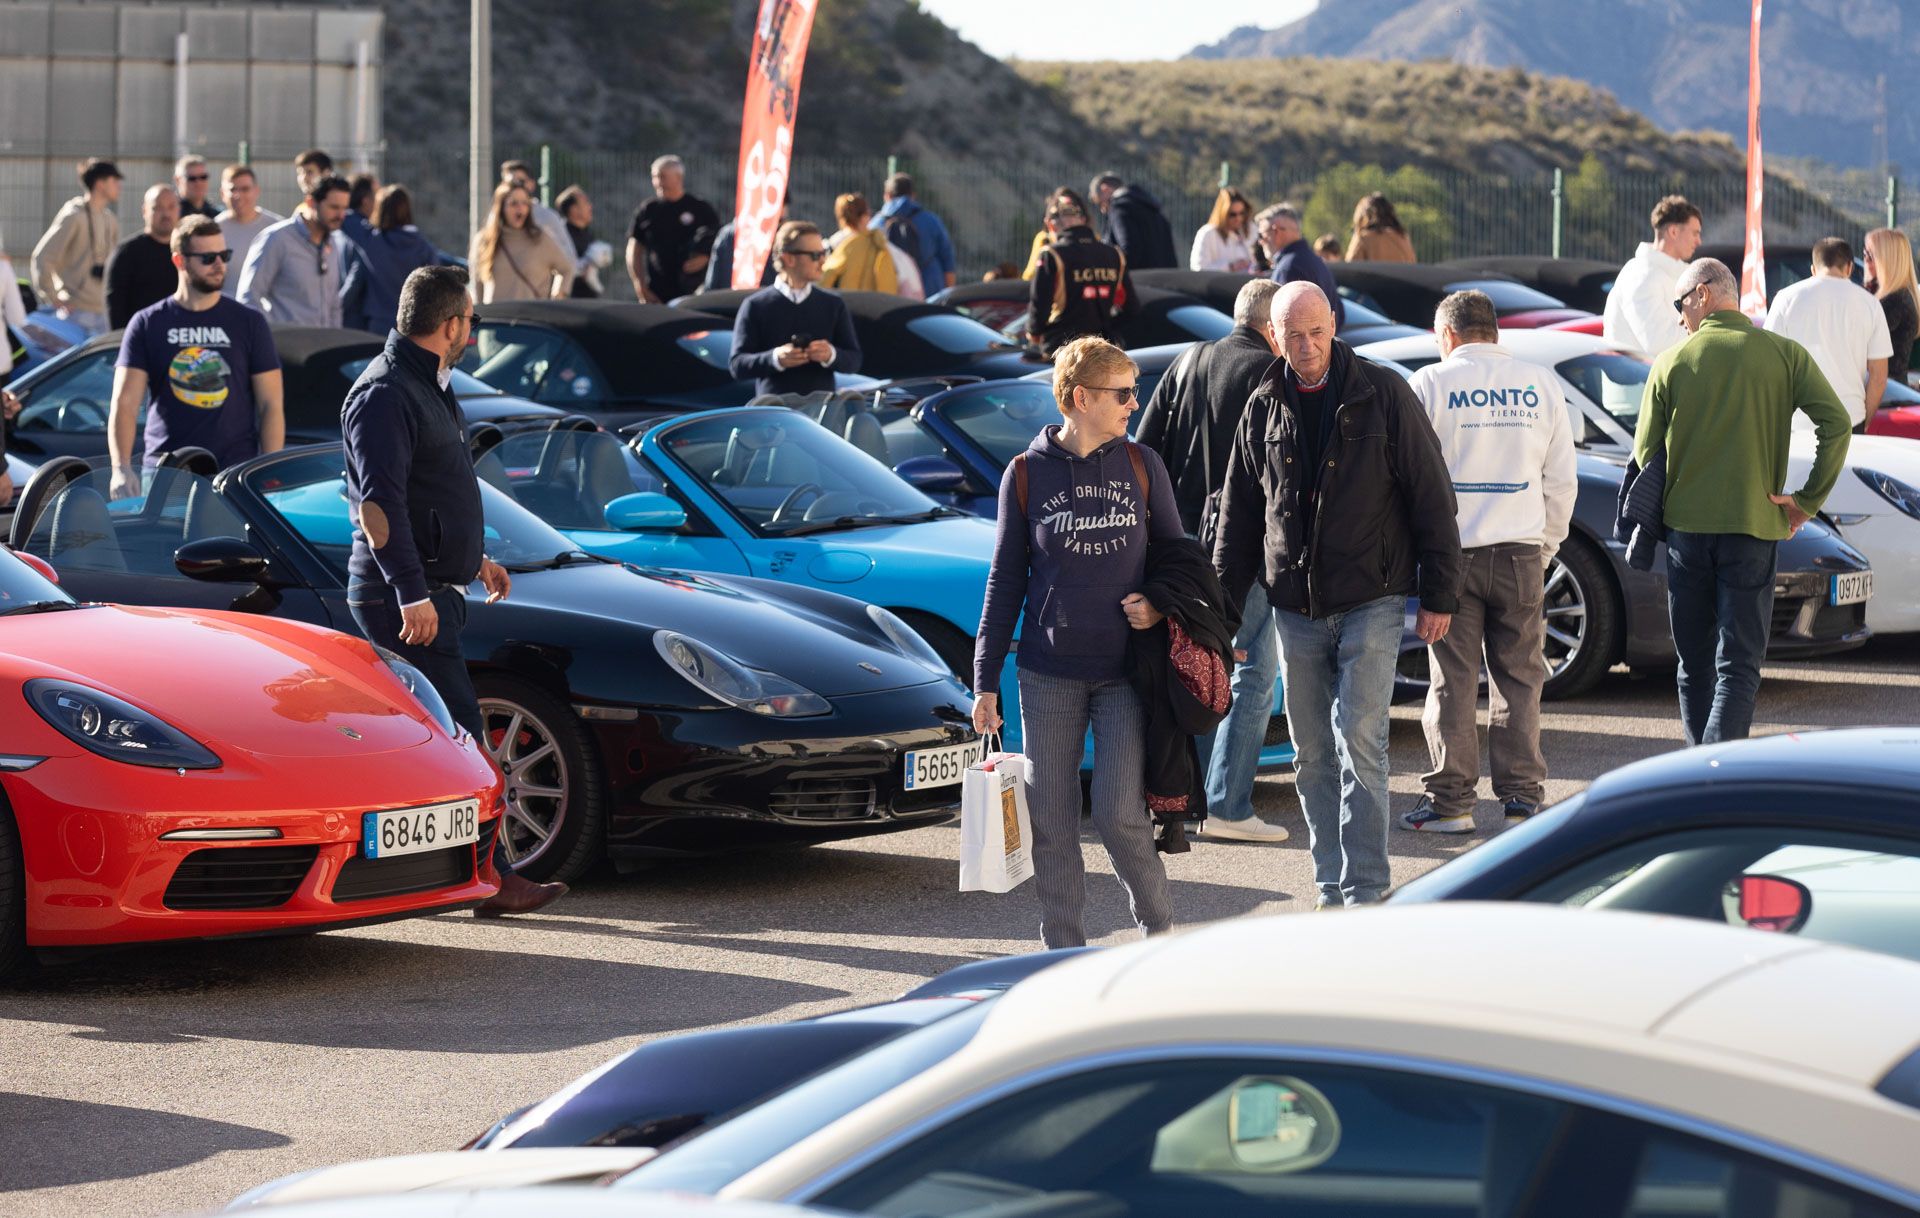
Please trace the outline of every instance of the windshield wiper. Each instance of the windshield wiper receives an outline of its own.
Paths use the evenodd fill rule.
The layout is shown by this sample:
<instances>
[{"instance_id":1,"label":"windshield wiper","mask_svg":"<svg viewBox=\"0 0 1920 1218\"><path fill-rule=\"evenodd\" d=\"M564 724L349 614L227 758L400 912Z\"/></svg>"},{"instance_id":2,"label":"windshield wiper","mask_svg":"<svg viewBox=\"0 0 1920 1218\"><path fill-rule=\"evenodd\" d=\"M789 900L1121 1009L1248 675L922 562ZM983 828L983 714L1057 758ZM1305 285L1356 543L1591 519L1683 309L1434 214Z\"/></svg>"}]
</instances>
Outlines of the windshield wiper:
<instances>
[{"instance_id":1,"label":"windshield wiper","mask_svg":"<svg viewBox=\"0 0 1920 1218\"><path fill-rule=\"evenodd\" d=\"M937 506L920 512L884 515L845 515L825 520L795 522L793 526L770 530L771 535L783 537L799 536L851 528L918 523L929 521L947 516L961 516L967 514L951 507Z\"/></svg>"},{"instance_id":2,"label":"windshield wiper","mask_svg":"<svg viewBox=\"0 0 1920 1218\"><path fill-rule=\"evenodd\" d=\"M79 603L70 601L40 600L26 603L9 609L0 610L0 616L11 616L50 612L82 608Z\"/></svg>"},{"instance_id":3,"label":"windshield wiper","mask_svg":"<svg viewBox=\"0 0 1920 1218\"><path fill-rule=\"evenodd\" d=\"M570 550L560 552L545 560L502 565L511 573L516 573L558 569L571 565L592 563L597 564L618 562L618 560L579 550Z\"/></svg>"}]
</instances>

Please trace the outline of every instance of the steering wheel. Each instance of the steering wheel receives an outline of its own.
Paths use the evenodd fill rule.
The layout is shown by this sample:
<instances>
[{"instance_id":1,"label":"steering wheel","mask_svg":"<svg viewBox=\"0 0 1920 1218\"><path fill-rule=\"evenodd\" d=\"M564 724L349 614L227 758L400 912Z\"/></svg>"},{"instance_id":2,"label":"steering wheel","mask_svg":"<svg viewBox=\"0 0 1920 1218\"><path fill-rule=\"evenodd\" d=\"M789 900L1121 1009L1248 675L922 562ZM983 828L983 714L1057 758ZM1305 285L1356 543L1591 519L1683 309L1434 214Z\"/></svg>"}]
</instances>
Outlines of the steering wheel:
<instances>
[{"instance_id":1,"label":"steering wheel","mask_svg":"<svg viewBox=\"0 0 1920 1218\"><path fill-rule=\"evenodd\" d=\"M104 430L107 424L108 412L102 404L91 399L73 398L61 403L55 416L53 431L65 433L80 433Z\"/></svg>"},{"instance_id":2,"label":"steering wheel","mask_svg":"<svg viewBox=\"0 0 1920 1218\"><path fill-rule=\"evenodd\" d=\"M781 502L775 509L770 518L768 523L781 523L788 519L788 514L796 507L802 496L810 492L817 496L826 494L824 488L818 484L809 482L795 487Z\"/></svg>"}]
</instances>

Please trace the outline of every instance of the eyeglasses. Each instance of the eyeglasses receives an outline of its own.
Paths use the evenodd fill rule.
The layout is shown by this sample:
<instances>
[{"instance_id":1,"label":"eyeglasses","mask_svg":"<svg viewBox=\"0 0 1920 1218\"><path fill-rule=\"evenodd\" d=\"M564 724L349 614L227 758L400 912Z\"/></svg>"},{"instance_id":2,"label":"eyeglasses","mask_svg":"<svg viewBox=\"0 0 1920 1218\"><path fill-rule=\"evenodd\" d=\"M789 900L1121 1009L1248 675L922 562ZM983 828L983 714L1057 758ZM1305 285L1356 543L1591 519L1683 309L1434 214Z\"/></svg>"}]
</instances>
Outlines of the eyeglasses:
<instances>
[{"instance_id":1,"label":"eyeglasses","mask_svg":"<svg viewBox=\"0 0 1920 1218\"><path fill-rule=\"evenodd\" d=\"M824 249L818 250L805 250L788 248L781 252L798 257L807 258L817 262L821 261L826 257L828 252Z\"/></svg>"},{"instance_id":2,"label":"eyeglasses","mask_svg":"<svg viewBox=\"0 0 1920 1218\"><path fill-rule=\"evenodd\" d=\"M1693 293L1691 291L1672 301L1673 307L1678 314L1684 315L1685 309L1684 307L1687 300Z\"/></svg>"},{"instance_id":3,"label":"eyeglasses","mask_svg":"<svg viewBox=\"0 0 1920 1218\"><path fill-rule=\"evenodd\" d=\"M1118 403L1124 405L1134 400L1137 386L1112 387L1092 385L1078 382L1073 383L1092 392L1107 392L1115 394Z\"/></svg>"},{"instance_id":4,"label":"eyeglasses","mask_svg":"<svg viewBox=\"0 0 1920 1218\"><path fill-rule=\"evenodd\" d=\"M476 312L470 312L465 319L469 327L477 327L483 320L480 314Z\"/></svg>"},{"instance_id":5,"label":"eyeglasses","mask_svg":"<svg viewBox=\"0 0 1920 1218\"><path fill-rule=\"evenodd\" d=\"M1243 218L1248 214L1246 210L1241 208L1231 208L1227 214L1228 218Z\"/></svg>"},{"instance_id":6,"label":"eyeglasses","mask_svg":"<svg viewBox=\"0 0 1920 1218\"><path fill-rule=\"evenodd\" d=\"M196 260L204 267L209 267L217 263L229 263L234 255L233 249L224 249L216 252L188 252L183 256L189 260Z\"/></svg>"},{"instance_id":7,"label":"eyeglasses","mask_svg":"<svg viewBox=\"0 0 1920 1218\"><path fill-rule=\"evenodd\" d=\"M185 180L189 182L203 182L209 180L209 175L204 172L199 174L191 174L185 175Z\"/></svg>"}]
</instances>

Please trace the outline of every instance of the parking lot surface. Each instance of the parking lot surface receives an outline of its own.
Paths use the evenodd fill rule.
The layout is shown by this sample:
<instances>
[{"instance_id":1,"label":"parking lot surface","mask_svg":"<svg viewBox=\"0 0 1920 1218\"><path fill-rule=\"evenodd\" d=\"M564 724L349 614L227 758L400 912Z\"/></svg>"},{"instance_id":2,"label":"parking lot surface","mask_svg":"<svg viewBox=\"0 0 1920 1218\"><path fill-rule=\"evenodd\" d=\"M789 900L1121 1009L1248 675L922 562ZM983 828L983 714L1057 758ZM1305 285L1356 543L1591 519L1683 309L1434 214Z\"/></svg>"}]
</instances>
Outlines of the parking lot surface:
<instances>
[{"instance_id":1,"label":"parking lot surface","mask_svg":"<svg viewBox=\"0 0 1920 1218\"><path fill-rule=\"evenodd\" d=\"M889 997L952 965L1039 946L1031 885L1004 896L955 892L958 829L951 825L845 845L674 863L628 877L594 876L542 915L494 923L453 915L308 938L142 948L44 968L0 989L1 1212L10 1215L145 1215L206 1210L273 1176L361 1157L455 1148L497 1119L645 1037L734 1023L793 1018ZM1766 667L1754 733L1920 719L1920 638L1907 636L1828 660ZM1168 861L1182 923L1312 908L1306 834L1288 778L1260 779L1256 806L1294 832L1281 846L1207 843ZM1632 676L1620 670L1578 702L1548 704L1542 720L1552 799L1564 798L1611 768L1681 746L1670 675ZM1089 852L1089 933L1108 944L1130 940L1123 895L1097 847ZM1392 735L1395 811L1412 803L1426 759L1415 705L1395 707ZM1392 833L1395 882L1404 882L1483 839ZM1247 967L1285 967L1286 942L1277 927L1270 957ZM1499 812L1483 782L1482 826L1497 829Z\"/></svg>"}]
</instances>

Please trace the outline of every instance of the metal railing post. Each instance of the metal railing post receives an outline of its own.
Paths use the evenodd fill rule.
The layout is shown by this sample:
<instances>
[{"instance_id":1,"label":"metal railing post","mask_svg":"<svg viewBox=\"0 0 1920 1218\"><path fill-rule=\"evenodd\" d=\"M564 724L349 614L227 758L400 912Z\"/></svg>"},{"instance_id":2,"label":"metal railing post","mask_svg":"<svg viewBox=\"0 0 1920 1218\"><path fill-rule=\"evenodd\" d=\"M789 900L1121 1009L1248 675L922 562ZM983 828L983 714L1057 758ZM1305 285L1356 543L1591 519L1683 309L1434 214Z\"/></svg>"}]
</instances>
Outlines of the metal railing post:
<instances>
[{"instance_id":1,"label":"metal railing post","mask_svg":"<svg viewBox=\"0 0 1920 1218\"><path fill-rule=\"evenodd\" d=\"M540 146L539 159L539 177L538 181L541 204L551 207L552 181L552 158L550 145L544 143Z\"/></svg>"},{"instance_id":2,"label":"metal railing post","mask_svg":"<svg viewBox=\"0 0 1920 1218\"><path fill-rule=\"evenodd\" d=\"M1219 185L1222 190L1231 186L1231 167L1230 162L1224 160L1220 163L1219 180Z\"/></svg>"},{"instance_id":3,"label":"metal railing post","mask_svg":"<svg viewBox=\"0 0 1920 1218\"><path fill-rule=\"evenodd\" d=\"M237 160L239 164L250 165L250 140L243 139L238 142L237 151Z\"/></svg>"},{"instance_id":4,"label":"metal railing post","mask_svg":"<svg viewBox=\"0 0 1920 1218\"><path fill-rule=\"evenodd\" d=\"M1898 229L1899 180L1897 176L1890 174L1887 180L1886 199L1886 224L1889 229Z\"/></svg>"},{"instance_id":5,"label":"metal railing post","mask_svg":"<svg viewBox=\"0 0 1920 1218\"><path fill-rule=\"evenodd\" d=\"M887 160L886 174L889 179L898 172L898 159L897 155L889 154Z\"/></svg>"},{"instance_id":6,"label":"metal railing post","mask_svg":"<svg viewBox=\"0 0 1920 1218\"><path fill-rule=\"evenodd\" d=\"M1564 175L1562 168L1555 168L1553 172L1552 199L1552 257L1559 260L1563 255L1564 209L1565 204Z\"/></svg>"}]
</instances>

